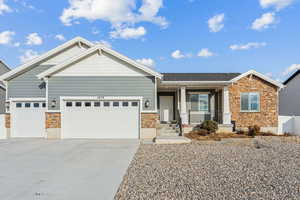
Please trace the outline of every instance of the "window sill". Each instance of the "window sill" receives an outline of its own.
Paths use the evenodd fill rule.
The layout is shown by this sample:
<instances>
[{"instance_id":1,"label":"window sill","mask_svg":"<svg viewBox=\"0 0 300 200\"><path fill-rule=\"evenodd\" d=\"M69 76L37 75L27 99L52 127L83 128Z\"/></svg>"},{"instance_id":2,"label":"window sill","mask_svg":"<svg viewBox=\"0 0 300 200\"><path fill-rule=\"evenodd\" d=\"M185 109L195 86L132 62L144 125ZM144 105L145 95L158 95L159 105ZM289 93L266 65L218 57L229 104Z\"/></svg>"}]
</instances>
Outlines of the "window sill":
<instances>
[{"instance_id":1,"label":"window sill","mask_svg":"<svg viewBox=\"0 0 300 200\"><path fill-rule=\"evenodd\" d=\"M260 113L260 111L239 111L242 113Z\"/></svg>"}]
</instances>

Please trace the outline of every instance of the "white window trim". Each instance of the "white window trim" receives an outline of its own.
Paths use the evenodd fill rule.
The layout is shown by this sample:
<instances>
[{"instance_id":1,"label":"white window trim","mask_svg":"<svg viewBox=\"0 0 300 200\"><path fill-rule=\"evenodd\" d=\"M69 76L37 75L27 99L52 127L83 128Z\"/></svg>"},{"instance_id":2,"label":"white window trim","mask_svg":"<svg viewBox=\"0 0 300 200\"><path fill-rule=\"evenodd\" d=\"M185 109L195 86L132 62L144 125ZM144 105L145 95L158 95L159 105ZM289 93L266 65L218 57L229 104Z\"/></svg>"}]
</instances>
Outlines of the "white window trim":
<instances>
[{"instance_id":1,"label":"white window trim","mask_svg":"<svg viewBox=\"0 0 300 200\"><path fill-rule=\"evenodd\" d=\"M260 93L258 92L241 92L240 95L240 112L247 113L259 113L261 109L260 108ZM248 94L248 108L251 107L250 96L252 94L257 94L258 96L258 110L242 110L242 95L244 94Z\"/></svg>"}]
</instances>

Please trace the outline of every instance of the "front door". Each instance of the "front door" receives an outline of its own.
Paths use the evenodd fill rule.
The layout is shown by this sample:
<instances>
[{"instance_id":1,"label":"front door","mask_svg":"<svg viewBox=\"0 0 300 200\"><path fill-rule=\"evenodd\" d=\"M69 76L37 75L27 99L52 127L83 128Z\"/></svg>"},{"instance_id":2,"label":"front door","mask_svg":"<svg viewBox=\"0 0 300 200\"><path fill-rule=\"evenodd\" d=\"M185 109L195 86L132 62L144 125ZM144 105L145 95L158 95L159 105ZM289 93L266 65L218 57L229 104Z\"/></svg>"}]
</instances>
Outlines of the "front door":
<instances>
[{"instance_id":1,"label":"front door","mask_svg":"<svg viewBox=\"0 0 300 200\"><path fill-rule=\"evenodd\" d=\"M160 121L166 122L170 122L170 121L174 120L174 96L161 96L159 97L160 103Z\"/></svg>"}]
</instances>

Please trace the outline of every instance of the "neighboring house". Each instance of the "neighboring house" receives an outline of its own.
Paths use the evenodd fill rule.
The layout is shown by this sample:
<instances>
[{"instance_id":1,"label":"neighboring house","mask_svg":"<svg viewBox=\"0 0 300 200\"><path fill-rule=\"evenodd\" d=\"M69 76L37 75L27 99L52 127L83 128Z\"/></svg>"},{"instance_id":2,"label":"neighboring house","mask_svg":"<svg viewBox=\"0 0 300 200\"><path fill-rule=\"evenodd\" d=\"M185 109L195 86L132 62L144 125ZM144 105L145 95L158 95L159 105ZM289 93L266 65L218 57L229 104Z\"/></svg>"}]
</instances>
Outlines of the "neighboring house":
<instances>
[{"instance_id":1,"label":"neighboring house","mask_svg":"<svg viewBox=\"0 0 300 200\"><path fill-rule=\"evenodd\" d=\"M280 101L279 114L282 116L300 116L300 70L298 70L290 77L283 83L285 87L280 92Z\"/></svg>"},{"instance_id":2,"label":"neighboring house","mask_svg":"<svg viewBox=\"0 0 300 200\"><path fill-rule=\"evenodd\" d=\"M283 83L284 87L280 92L279 121L279 133L288 133L293 134L300 135L300 70L298 70Z\"/></svg>"},{"instance_id":3,"label":"neighboring house","mask_svg":"<svg viewBox=\"0 0 300 200\"><path fill-rule=\"evenodd\" d=\"M5 83L7 87L7 99L10 103L10 109L6 116L6 126L8 134L12 137L79 138L154 138L157 134L158 121L163 122L181 121L185 131L187 131L207 118L218 122L221 130L232 131L233 122L237 128L245 128L250 125L256 124L268 131L277 132L278 116L278 92L281 84L255 71L250 71L243 74L233 73L210 73L178 74L168 73L162 74L114 51L102 45L96 45L82 38L77 37L0 77Z\"/></svg>"},{"instance_id":4,"label":"neighboring house","mask_svg":"<svg viewBox=\"0 0 300 200\"><path fill-rule=\"evenodd\" d=\"M6 93L6 89L4 84L1 80L0 83L0 114L4 114L5 113L5 109ZM0 75L2 75L9 71L10 71L10 69L4 62L0 60Z\"/></svg>"}]
</instances>

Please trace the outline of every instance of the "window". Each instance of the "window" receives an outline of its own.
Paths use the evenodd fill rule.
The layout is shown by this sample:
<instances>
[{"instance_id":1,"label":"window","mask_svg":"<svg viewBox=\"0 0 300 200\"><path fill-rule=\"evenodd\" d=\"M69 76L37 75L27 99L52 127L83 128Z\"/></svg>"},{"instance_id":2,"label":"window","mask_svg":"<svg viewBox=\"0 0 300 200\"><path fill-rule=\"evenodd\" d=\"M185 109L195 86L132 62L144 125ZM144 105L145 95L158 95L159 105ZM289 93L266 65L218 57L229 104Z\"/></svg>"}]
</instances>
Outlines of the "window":
<instances>
[{"instance_id":1,"label":"window","mask_svg":"<svg viewBox=\"0 0 300 200\"><path fill-rule=\"evenodd\" d=\"M19 108L21 108L22 107L22 103L16 103L16 107Z\"/></svg>"},{"instance_id":2,"label":"window","mask_svg":"<svg viewBox=\"0 0 300 200\"><path fill-rule=\"evenodd\" d=\"M85 107L91 107L91 102L85 102Z\"/></svg>"},{"instance_id":3,"label":"window","mask_svg":"<svg viewBox=\"0 0 300 200\"><path fill-rule=\"evenodd\" d=\"M137 107L138 106L138 102L133 102L130 104L134 107Z\"/></svg>"},{"instance_id":4,"label":"window","mask_svg":"<svg viewBox=\"0 0 300 200\"><path fill-rule=\"evenodd\" d=\"M35 103L33 104L34 108L39 108L39 103Z\"/></svg>"},{"instance_id":5,"label":"window","mask_svg":"<svg viewBox=\"0 0 300 200\"><path fill-rule=\"evenodd\" d=\"M209 111L209 95L207 94L190 94L191 107L191 111Z\"/></svg>"},{"instance_id":6,"label":"window","mask_svg":"<svg viewBox=\"0 0 300 200\"><path fill-rule=\"evenodd\" d=\"M100 102L94 102L94 107L100 107Z\"/></svg>"},{"instance_id":7,"label":"window","mask_svg":"<svg viewBox=\"0 0 300 200\"><path fill-rule=\"evenodd\" d=\"M42 103L42 107L45 108L46 107L46 103Z\"/></svg>"},{"instance_id":8,"label":"window","mask_svg":"<svg viewBox=\"0 0 300 200\"><path fill-rule=\"evenodd\" d=\"M119 102L113 102L113 107L119 107Z\"/></svg>"},{"instance_id":9,"label":"window","mask_svg":"<svg viewBox=\"0 0 300 200\"><path fill-rule=\"evenodd\" d=\"M124 107L128 107L129 106L129 102L122 102L122 106Z\"/></svg>"},{"instance_id":10,"label":"window","mask_svg":"<svg viewBox=\"0 0 300 200\"><path fill-rule=\"evenodd\" d=\"M25 103L25 108L30 108L30 103Z\"/></svg>"},{"instance_id":11,"label":"window","mask_svg":"<svg viewBox=\"0 0 300 200\"><path fill-rule=\"evenodd\" d=\"M71 102L66 102L66 107L72 107L73 103Z\"/></svg>"},{"instance_id":12,"label":"window","mask_svg":"<svg viewBox=\"0 0 300 200\"><path fill-rule=\"evenodd\" d=\"M260 97L259 93L241 93L241 111L244 112L259 112L260 110Z\"/></svg>"},{"instance_id":13,"label":"window","mask_svg":"<svg viewBox=\"0 0 300 200\"><path fill-rule=\"evenodd\" d=\"M110 106L110 102L104 102L104 107L109 107Z\"/></svg>"},{"instance_id":14,"label":"window","mask_svg":"<svg viewBox=\"0 0 300 200\"><path fill-rule=\"evenodd\" d=\"M81 107L82 106L82 102L76 102L75 105L77 107Z\"/></svg>"}]
</instances>

